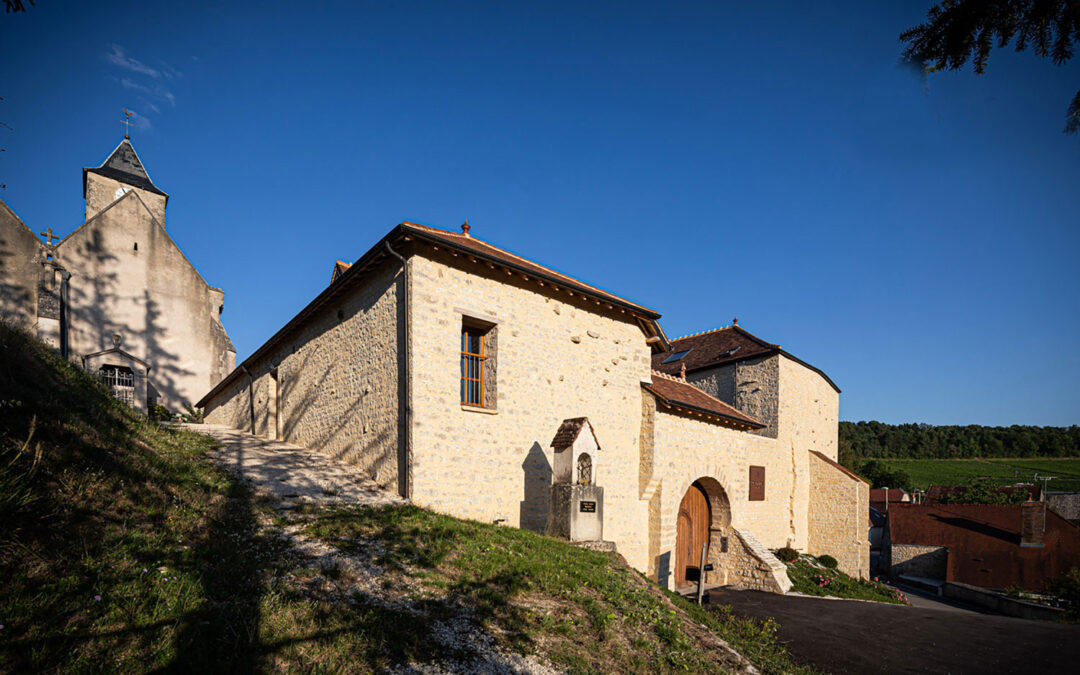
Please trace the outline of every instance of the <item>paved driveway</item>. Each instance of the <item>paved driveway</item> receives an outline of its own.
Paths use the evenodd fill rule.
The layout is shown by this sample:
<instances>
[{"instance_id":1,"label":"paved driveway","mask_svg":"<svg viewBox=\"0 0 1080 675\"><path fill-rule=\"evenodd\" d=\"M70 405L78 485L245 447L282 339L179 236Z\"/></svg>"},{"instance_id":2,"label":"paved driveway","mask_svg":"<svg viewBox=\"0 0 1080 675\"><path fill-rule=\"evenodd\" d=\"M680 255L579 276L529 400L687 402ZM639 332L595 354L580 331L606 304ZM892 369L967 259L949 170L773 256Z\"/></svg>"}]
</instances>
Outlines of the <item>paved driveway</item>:
<instances>
[{"instance_id":1,"label":"paved driveway","mask_svg":"<svg viewBox=\"0 0 1080 675\"><path fill-rule=\"evenodd\" d=\"M778 636L797 660L833 673L979 673L1080 673L1080 626L1034 621L940 608L909 607L866 602L777 595L763 592L718 589L710 591L710 602L732 605L736 613L757 618L774 617L780 625Z\"/></svg>"},{"instance_id":2,"label":"paved driveway","mask_svg":"<svg viewBox=\"0 0 1080 675\"><path fill-rule=\"evenodd\" d=\"M257 490L287 500L327 504L338 503L380 505L404 502L397 494L381 488L358 468L316 451L287 443L267 440L226 426L204 424L183 426L191 430L210 435L221 443L222 447L212 452L211 457L238 475L252 483Z\"/></svg>"}]
</instances>

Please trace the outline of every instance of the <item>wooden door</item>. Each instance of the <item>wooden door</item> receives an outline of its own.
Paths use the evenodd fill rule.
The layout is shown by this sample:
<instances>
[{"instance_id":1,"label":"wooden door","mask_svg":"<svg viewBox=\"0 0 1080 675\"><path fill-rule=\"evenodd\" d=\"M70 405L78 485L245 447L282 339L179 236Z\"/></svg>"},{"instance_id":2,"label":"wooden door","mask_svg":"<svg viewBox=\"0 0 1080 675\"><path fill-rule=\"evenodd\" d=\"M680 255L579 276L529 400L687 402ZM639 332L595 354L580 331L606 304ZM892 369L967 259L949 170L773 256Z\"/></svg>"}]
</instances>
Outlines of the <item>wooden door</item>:
<instances>
[{"instance_id":1,"label":"wooden door","mask_svg":"<svg viewBox=\"0 0 1080 675\"><path fill-rule=\"evenodd\" d=\"M708 543L711 521L711 512L708 498L704 490L695 482L690 487L681 502L677 520L677 537L675 557L675 587L683 586L691 582L696 582L701 572L699 568L702 546Z\"/></svg>"}]
</instances>

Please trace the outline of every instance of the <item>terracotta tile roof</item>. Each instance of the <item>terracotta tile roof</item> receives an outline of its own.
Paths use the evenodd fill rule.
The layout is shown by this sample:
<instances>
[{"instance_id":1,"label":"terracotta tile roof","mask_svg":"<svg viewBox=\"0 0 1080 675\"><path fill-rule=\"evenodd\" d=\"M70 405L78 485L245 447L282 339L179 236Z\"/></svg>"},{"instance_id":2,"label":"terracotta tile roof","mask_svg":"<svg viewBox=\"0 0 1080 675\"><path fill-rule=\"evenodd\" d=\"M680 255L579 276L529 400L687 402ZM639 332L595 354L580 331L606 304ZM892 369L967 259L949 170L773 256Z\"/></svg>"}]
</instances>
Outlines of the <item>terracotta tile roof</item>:
<instances>
[{"instance_id":1,"label":"terracotta tile roof","mask_svg":"<svg viewBox=\"0 0 1080 675\"><path fill-rule=\"evenodd\" d=\"M567 448L574 444L583 428L587 426L595 439L595 433L587 417L566 419L562 423L551 443L550 447L557 449ZM597 447L599 450L599 444L597 441Z\"/></svg>"},{"instance_id":2,"label":"terracotta tile roof","mask_svg":"<svg viewBox=\"0 0 1080 675\"><path fill-rule=\"evenodd\" d=\"M654 394L666 405L694 412L698 412L717 417L744 427L764 428L766 425L683 380L654 370L651 384L642 383L642 387Z\"/></svg>"},{"instance_id":3,"label":"terracotta tile roof","mask_svg":"<svg viewBox=\"0 0 1080 675\"><path fill-rule=\"evenodd\" d=\"M951 505L897 504L890 506L887 525L889 542L893 544L909 544L948 547L947 580L993 588L1003 588L1013 585L1038 590L1046 579L1060 577L1072 567L1080 564L1080 530L1049 508L1045 511L1044 547L1021 547L1022 505Z\"/></svg>"},{"instance_id":4,"label":"terracotta tile roof","mask_svg":"<svg viewBox=\"0 0 1080 675\"><path fill-rule=\"evenodd\" d=\"M352 263L345 262L340 260L337 260L334 265L332 272L331 284L335 281L349 269Z\"/></svg>"},{"instance_id":5,"label":"terracotta tile roof","mask_svg":"<svg viewBox=\"0 0 1080 675\"><path fill-rule=\"evenodd\" d=\"M671 346L669 352L653 355L653 369L662 372L673 375L678 374L684 364L688 372L707 367L711 367L780 350L780 346L765 342L736 325L720 328L670 340ZM684 351L689 351L683 358L664 364L665 360L673 355Z\"/></svg>"},{"instance_id":6,"label":"terracotta tile roof","mask_svg":"<svg viewBox=\"0 0 1080 675\"><path fill-rule=\"evenodd\" d=\"M607 291L591 285L495 246L462 232L453 232L411 222L403 222L402 227L406 230L443 242L457 249L469 251L476 254L555 281L589 296L629 308L651 319L657 319L660 315L654 310L632 302Z\"/></svg>"},{"instance_id":7,"label":"terracotta tile roof","mask_svg":"<svg viewBox=\"0 0 1080 675\"><path fill-rule=\"evenodd\" d=\"M684 365L688 373L732 363L754 357L780 353L818 373L839 393L840 390L824 372L784 351L781 345L767 342L750 333L737 324L714 329L669 340L670 348L665 352L654 354L652 358L652 368L657 371L673 375L679 374ZM687 352L683 357L667 363L663 363L680 352Z\"/></svg>"},{"instance_id":8,"label":"terracotta tile roof","mask_svg":"<svg viewBox=\"0 0 1080 675\"><path fill-rule=\"evenodd\" d=\"M869 501L874 502L878 502L885 503L887 494L888 503L910 502L910 496L904 490L897 488L891 488L887 490L884 488L872 488L869 492Z\"/></svg>"}]
</instances>

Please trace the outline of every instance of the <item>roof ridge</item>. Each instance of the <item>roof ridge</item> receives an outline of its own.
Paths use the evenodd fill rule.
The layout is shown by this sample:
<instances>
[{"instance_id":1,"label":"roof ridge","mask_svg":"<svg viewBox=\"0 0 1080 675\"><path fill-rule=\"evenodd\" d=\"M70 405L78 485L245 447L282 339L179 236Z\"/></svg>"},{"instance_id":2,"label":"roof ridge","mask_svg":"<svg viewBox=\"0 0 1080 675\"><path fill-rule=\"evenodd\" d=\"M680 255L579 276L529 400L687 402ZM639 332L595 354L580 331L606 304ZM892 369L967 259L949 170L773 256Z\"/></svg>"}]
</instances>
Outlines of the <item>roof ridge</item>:
<instances>
[{"instance_id":1,"label":"roof ridge","mask_svg":"<svg viewBox=\"0 0 1080 675\"><path fill-rule=\"evenodd\" d=\"M734 327L733 324L719 327L685 335L670 339L671 342L712 333L730 329Z\"/></svg>"},{"instance_id":2,"label":"roof ridge","mask_svg":"<svg viewBox=\"0 0 1080 675\"><path fill-rule=\"evenodd\" d=\"M509 256L519 261L533 265L551 274L564 277L577 284L594 291L622 299L620 296L611 291L592 285L566 273L555 270L532 259L526 258L475 236L443 229L410 221L403 221L408 225L433 231L445 235L464 238L481 243ZM635 302L623 299L623 301L645 309L650 309Z\"/></svg>"}]
</instances>

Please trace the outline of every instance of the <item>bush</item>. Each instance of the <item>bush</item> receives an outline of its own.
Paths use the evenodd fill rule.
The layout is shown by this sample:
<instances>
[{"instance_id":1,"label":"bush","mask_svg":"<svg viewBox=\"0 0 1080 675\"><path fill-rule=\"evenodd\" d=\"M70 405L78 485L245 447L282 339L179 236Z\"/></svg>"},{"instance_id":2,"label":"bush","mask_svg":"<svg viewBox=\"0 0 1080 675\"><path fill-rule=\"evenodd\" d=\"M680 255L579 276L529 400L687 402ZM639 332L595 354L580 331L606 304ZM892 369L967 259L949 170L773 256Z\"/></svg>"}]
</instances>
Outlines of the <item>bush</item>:
<instances>
[{"instance_id":1,"label":"bush","mask_svg":"<svg viewBox=\"0 0 1080 675\"><path fill-rule=\"evenodd\" d=\"M164 406L157 403L150 407L149 416L151 420L160 422L163 421L167 421L171 419L171 412Z\"/></svg>"},{"instance_id":2,"label":"bush","mask_svg":"<svg viewBox=\"0 0 1080 675\"><path fill-rule=\"evenodd\" d=\"M204 423L205 415L204 409L194 407L190 404L186 404L185 408L187 412L181 416L184 422L195 424L200 424Z\"/></svg>"},{"instance_id":3,"label":"bush","mask_svg":"<svg viewBox=\"0 0 1080 675\"><path fill-rule=\"evenodd\" d=\"M1046 583L1046 587L1049 592L1057 596L1064 602L1067 615L1072 619L1080 619L1080 568L1074 566L1067 574L1060 578Z\"/></svg>"},{"instance_id":4,"label":"bush","mask_svg":"<svg viewBox=\"0 0 1080 675\"><path fill-rule=\"evenodd\" d=\"M838 561L833 557L829 555L825 554L817 557L817 562L829 569L835 569L838 565Z\"/></svg>"},{"instance_id":5,"label":"bush","mask_svg":"<svg viewBox=\"0 0 1080 675\"><path fill-rule=\"evenodd\" d=\"M776 555L782 562L789 563L793 562L799 558L799 553L794 549L790 547L785 547L780 549L776 553Z\"/></svg>"}]
</instances>

